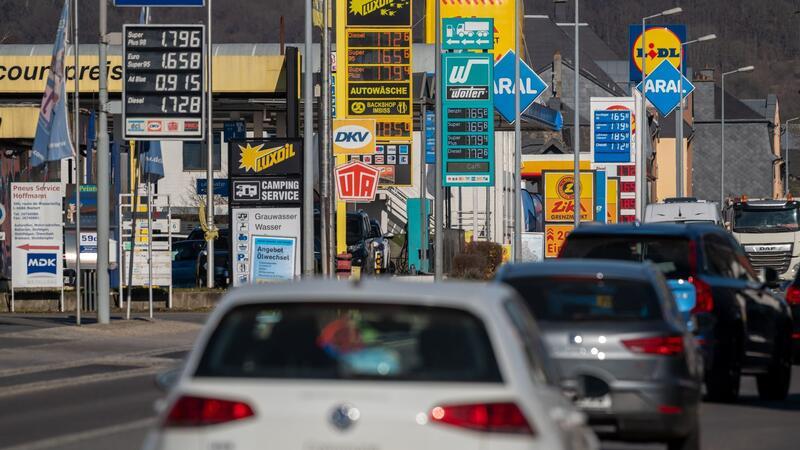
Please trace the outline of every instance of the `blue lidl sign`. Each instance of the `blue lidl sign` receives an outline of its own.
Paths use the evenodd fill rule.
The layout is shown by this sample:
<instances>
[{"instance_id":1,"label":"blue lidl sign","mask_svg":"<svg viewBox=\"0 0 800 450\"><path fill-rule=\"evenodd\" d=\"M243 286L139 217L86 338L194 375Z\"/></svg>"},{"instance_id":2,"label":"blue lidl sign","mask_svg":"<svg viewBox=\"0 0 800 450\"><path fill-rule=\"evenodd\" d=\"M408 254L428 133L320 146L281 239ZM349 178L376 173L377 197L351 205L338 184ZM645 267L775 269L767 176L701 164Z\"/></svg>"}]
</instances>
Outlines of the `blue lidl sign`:
<instances>
[{"instance_id":1,"label":"blue lidl sign","mask_svg":"<svg viewBox=\"0 0 800 450\"><path fill-rule=\"evenodd\" d=\"M647 99L659 112L663 116L669 115L679 104L679 102L694 90L694 85L684 76L668 61L663 61L654 71L649 74L644 83L640 82L637 88L642 93L644 84L644 94ZM682 83L683 93L679 95L679 82L682 77Z\"/></svg>"},{"instance_id":2,"label":"blue lidl sign","mask_svg":"<svg viewBox=\"0 0 800 450\"><path fill-rule=\"evenodd\" d=\"M492 18L444 18L442 21L442 30L443 36L442 41L442 50L491 50L494 46L494 23Z\"/></svg>"},{"instance_id":3,"label":"blue lidl sign","mask_svg":"<svg viewBox=\"0 0 800 450\"><path fill-rule=\"evenodd\" d=\"M514 89L515 53L510 50L495 64L494 71L494 107L507 122L513 123L515 119L515 93ZM548 86L524 61L520 61L520 114L527 110Z\"/></svg>"},{"instance_id":4,"label":"blue lidl sign","mask_svg":"<svg viewBox=\"0 0 800 450\"><path fill-rule=\"evenodd\" d=\"M442 156L443 162L441 169L445 186L494 186L494 136L493 91L492 87L493 75L493 56L489 54L467 53L447 53L442 55L443 78L442 76L443 106L442 140L443 144Z\"/></svg>"}]
</instances>

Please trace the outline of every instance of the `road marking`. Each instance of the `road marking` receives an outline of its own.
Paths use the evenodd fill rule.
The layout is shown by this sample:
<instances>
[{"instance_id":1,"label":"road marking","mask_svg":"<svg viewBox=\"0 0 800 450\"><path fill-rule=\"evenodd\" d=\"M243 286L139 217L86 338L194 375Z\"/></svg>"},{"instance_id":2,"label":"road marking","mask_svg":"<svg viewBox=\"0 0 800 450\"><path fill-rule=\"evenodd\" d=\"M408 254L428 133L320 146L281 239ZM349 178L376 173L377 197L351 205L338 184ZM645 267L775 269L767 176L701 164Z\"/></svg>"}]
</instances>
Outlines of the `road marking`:
<instances>
[{"instance_id":1,"label":"road marking","mask_svg":"<svg viewBox=\"0 0 800 450\"><path fill-rule=\"evenodd\" d=\"M155 423L155 418L147 418L123 424L109 426L76 433L63 435L32 442L9 447L0 448L0 450L35 450L53 448L101 437L141 428L149 427Z\"/></svg>"}]
</instances>

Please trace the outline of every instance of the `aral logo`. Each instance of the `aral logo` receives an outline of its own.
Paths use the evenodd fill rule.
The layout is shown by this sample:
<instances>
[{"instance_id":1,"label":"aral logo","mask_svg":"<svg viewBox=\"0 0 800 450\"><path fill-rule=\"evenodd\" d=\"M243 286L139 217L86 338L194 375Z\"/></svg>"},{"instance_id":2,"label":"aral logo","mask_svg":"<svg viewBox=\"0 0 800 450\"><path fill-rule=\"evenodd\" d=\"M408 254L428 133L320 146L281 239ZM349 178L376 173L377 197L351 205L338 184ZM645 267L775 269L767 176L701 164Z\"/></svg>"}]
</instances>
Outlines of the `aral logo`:
<instances>
[{"instance_id":1,"label":"aral logo","mask_svg":"<svg viewBox=\"0 0 800 450\"><path fill-rule=\"evenodd\" d=\"M375 147L376 121L373 119L335 119L333 125L333 147L335 155L366 154L371 154L375 153Z\"/></svg>"},{"instance_id":2,"label":"aral logo","mask_svg":"<svg viewBox=\"0 0 800 450\"><path fill-rule=\"evenodd\" d=\"M254 147L247 143L246 146L239 145L240 153L240 163L239 168L256 173L264 171L273 166L288 160L296 155L293 144L288 144L277 147L264 149L264 143Z\"/></svg>"},{"instance_id":3,"label":"aral logo","mask_svg":"<svg viewBox=\"0 0 800 450\"><path fill-rule=\"evenodd\" d=\"M57 269L56 263L57 261L57 255L54 253L27 253L27 274L30 275L39 274L52 275L56 275Z\"/></svg>"}]
</instances>

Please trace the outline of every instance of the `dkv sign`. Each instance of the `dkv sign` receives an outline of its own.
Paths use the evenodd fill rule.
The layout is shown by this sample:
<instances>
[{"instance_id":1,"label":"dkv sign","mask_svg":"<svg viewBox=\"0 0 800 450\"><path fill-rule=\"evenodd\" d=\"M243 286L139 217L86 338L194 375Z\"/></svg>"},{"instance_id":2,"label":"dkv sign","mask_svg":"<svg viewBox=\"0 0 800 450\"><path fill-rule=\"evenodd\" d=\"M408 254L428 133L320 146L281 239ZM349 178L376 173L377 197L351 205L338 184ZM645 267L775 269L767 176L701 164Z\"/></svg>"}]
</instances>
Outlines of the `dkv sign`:
<instances>
[{"instance_id":1,"label":"dkv sign","mask_svg":"<svg viewBox=\"0 0 800 450\"><path fill-rule=\"evenodd\" d=\"M333 151L334 155L341 155L364 154L370 155L375 153L375 144L376 122L374 119L334 119L333 124Z\"/></svg>"},{"instance_id":2,"label":"dkv sign","mask_svg":"<svg viewBox=\"0 0 800 450\"><path fill-rule=\"evenodd\" d=\"M347 202L370 202L374 200L377 190L381 170L356 160L353 160L336 168L335 172L337 191L340 200Z\"/></svg>"}]
</instances>

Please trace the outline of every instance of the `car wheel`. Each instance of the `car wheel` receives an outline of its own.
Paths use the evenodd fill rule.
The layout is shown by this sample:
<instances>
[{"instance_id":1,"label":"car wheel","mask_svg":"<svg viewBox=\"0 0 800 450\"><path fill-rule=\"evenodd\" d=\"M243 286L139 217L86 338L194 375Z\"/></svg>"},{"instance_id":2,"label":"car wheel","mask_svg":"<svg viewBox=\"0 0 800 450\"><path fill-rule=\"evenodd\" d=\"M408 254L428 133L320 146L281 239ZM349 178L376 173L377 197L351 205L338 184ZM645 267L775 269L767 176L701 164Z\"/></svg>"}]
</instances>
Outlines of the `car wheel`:
<instances>
[{"instance_id":1,"label":"car wheel","mask_svg":"<svg viewBox=\"0 0 800 450\"><path fill-rule=\"evenodd\" d=\"M668 450L699 450L701 446L700 441L700 427L698 419L694 418L694 427L688 435L680 438L668 441L667 446Z\"/></svg>"},{"instance_id":2,"label":"car wheel","mask_svg":"<svg viewBox=\"0 0 800 450\"><path fill-rule=\"evenodd\" d=\"M739 395L741 375L741 347L735 339L733 339L725 345L720 341L714 356L712 365L706 376L706 382L707 400L721 402L733 402L737 400Z\"/></svg>"},{"instance_id":3,"label":"car wheel","mask_svg":"<svg viewBox=\"0 0 800 450\"><path fill-rule=\"evenodd\" d=\"M790 345L786 343L788 339L784 336L775 348L772 360L766 374L761 374L757 376L757 386L760 399L765 400L784 400L788 395L791 380L792 364L792 357L790 349Z\"/></svg>"}]
</instances>

